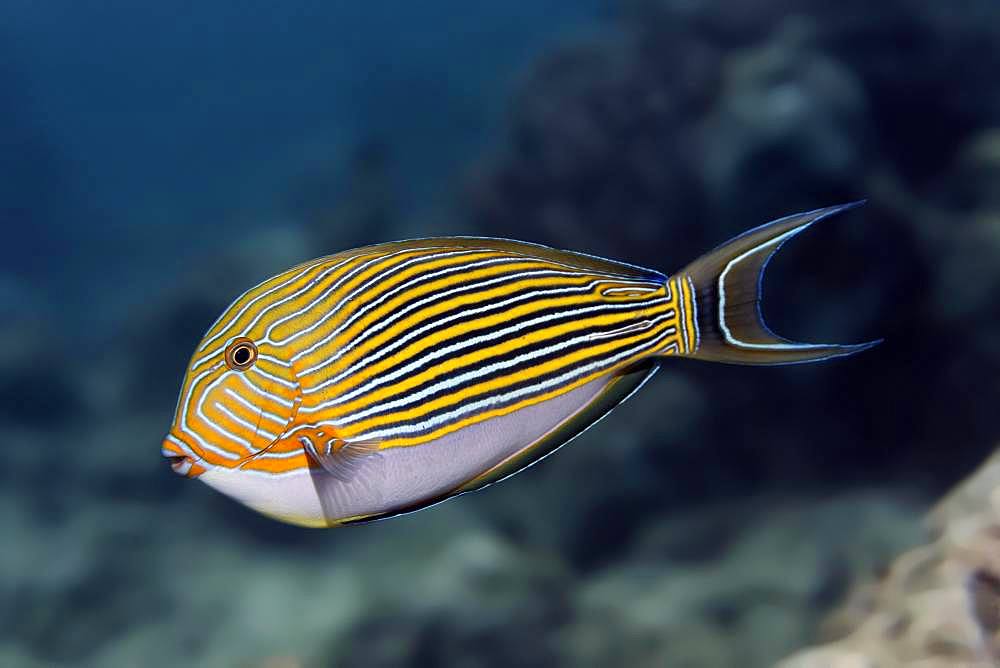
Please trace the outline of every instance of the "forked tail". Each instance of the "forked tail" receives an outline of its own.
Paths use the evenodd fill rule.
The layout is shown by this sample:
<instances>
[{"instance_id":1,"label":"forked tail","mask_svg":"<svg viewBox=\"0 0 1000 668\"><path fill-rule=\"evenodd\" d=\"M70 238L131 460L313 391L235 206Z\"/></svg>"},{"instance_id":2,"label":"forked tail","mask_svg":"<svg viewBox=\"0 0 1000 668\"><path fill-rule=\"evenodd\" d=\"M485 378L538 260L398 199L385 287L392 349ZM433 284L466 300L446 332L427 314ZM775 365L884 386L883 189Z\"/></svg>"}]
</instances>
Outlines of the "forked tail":
<instances>
[{"instance_id":1,"label":"forked tail","mask_svg":"<svg viewBox=\"0 0 1000 668\"><path fill-rule=\"evenodd\" d=\"M700 359L741 364L767 365L812 362L852 354L876 345L879 341L850 345L796 343L777 336L764 323L760 308L762 277L768 262L781 245L819 220L858 206L864 202L854 202L785 217L745 232L698 259L669 280L691 306L685 311L688 321L681 326L694 339L686 354Z\"/></svg>"}]
</instances>

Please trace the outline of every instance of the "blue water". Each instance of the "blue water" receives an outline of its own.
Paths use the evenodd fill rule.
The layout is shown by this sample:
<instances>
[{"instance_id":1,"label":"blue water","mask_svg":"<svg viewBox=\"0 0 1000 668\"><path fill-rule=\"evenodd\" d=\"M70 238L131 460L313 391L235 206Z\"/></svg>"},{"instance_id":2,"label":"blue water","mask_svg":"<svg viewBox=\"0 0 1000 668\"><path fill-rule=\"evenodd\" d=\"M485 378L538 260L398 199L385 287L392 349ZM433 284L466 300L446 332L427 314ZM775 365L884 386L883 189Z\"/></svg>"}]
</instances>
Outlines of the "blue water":
<instances>
[{"instance_id":1,"label":"blue water","mask_svg":"<svg viewBox=\"0 0 1000 668\"><path fill-rule=\"evenodd\" d=\"M507 95L533 56L564 37L590 29L600 0L465 4L439 0L431 2L130 2L107 2L7 2L0 10L0 76L9 79L5 113L13 119L0 128L0 141L17 145L25 134L38 137L51 181L19 194L29 218L11 226L41 247L30 261L16 242L3 245L2 263L56 308L135 298L118 292L130 285L154 286L169 281L188 256L209 251L246 226L272 224L290 181L311 161L337 165L358 143L371 138L392 145L394 175L403 207L410 212L429 207L447 193L454 170L489 142L504 115ZM19 171L17 158L0 158L0 167Z\"/></svg>"}]
</instances>

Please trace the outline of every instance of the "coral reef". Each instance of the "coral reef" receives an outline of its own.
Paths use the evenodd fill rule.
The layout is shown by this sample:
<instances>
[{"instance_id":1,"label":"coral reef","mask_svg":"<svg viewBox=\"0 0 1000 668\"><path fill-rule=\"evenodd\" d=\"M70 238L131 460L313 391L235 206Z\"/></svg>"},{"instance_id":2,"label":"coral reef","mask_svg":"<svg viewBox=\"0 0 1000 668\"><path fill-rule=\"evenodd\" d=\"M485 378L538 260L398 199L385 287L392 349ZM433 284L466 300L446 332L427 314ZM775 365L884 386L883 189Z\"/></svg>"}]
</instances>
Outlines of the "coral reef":
<instances>
[{"instance_id":1,"label":"coral reef","mask_svg":"<svg viewBox=\"0 0 1000 668\"><path fill-rule=\"evenodd\" d=\"M827 621L827 635L843 637L824 646L802 652L780 663L780 668L850 668L861 665L876 668L913 667L958 668L1000 666L1000 449L973 476L942 501L929 515L928 521L934 540L897 557L881 581L858 587L843 607Z\"/></svg>"}]
</instances>

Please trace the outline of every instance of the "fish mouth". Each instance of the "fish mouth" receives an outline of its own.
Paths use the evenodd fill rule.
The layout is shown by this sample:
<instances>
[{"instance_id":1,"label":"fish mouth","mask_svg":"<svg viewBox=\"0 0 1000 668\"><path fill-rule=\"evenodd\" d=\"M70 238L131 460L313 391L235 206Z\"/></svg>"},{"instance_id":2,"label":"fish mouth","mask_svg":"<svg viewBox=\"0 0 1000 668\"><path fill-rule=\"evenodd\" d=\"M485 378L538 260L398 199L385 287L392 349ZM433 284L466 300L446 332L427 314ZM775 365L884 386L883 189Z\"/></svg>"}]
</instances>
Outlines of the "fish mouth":
<instances>
[{"instance_id":1,"label":"fish mouth","mask_svg":"<svg viewBox=\"0 0 1000 668\"><path fill-rule=\"evenodd\" d=\"M190 457L182 455L178 455L170 453L163 453L164 458L166 459L174 472L185 477L189 473L193 463Z\"/></svg>"},{"instance_id":2,"label":"fish mouth","mask_svg":"<svg viewBox=\"0 0 1000 668\"><path fill-rule=\"evenodd\" d=\"M206 470L197 464L191 456L178 452L177 447L168 440L161 449L161 454L167 461L176 474L186 477L196 477Z\"/></svg>"}]
</instances>

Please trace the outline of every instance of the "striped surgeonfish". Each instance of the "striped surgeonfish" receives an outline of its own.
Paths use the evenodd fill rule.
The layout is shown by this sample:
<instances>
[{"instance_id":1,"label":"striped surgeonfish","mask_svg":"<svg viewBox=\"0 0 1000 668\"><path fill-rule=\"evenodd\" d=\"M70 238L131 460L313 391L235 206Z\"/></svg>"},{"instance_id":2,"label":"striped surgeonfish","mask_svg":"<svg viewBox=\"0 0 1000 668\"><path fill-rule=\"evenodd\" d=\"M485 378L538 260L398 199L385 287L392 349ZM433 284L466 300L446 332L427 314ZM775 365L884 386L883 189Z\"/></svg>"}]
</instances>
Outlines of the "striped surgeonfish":
<instances>
[{"instance_id":1,"label":"striped surgeonfish","mask_svg":"<svg viewBox=\"0 0 1000 668\"><path fill-rule=\"evenodd\" d=\"M760 281L767 262L781 244L819 220L855 205L849 204L786 217L741 234L671 276L621 262L511 240L466 237L430 238L368 246L307 262L267 280L238 297L212 325L194 352L162 452L177 473L200 480L266 515L299 525L325 527L381 518L414 510L500 480L541 459L595 423L644 384L668 356L762 365L816 361L855 353L877 342L854 345L802 344L778 337L765 326L759 310Z\"/></svg>"}]
</instances>

